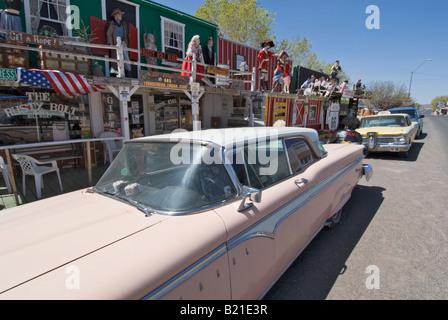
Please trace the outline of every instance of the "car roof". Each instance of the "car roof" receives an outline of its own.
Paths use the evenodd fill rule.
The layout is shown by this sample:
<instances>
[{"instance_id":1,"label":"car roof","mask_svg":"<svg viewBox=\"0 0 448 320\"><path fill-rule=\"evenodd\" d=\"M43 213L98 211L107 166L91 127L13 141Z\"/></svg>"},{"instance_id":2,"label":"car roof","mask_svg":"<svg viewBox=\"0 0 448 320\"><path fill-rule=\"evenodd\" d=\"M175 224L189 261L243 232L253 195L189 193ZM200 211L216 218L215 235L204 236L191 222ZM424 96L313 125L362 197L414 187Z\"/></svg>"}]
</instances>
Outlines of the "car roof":
<instances>
[{"instance_id":1,"label":"car roof","mask_svg":"<svg viewBox=\"0 0 448 320\"><path fill-rule=\"evenodd\" d=\"M380 114L365 116L361 118L363 119L367 118L380 117L397 117L395 116L411 117L407 114L405 113L380 113Z\"/></svg>"},{"instance_id":2,"label":"car roof","mask_svg":"<svg viewBox=\"0 0 448 320\"><path fill-rule=\"evenodd\" d=\"M272 139L276 139L291 136L304 135L309 137L314 142L318 142L318 135L316 130L307 128L285 127L243 127L241 128L234 128L212 129L193 131L179 131L168 134L158 135L133 139L132 141L146 142L159 141L170 142L197 141L211 143L221 146L233 146L240 143L247 143Z\"/></svg>"},{"instance_id":3,"label":"car roof","mask_svg":"<svg viewBox=\"0 0 448 320\"><path fill-rule=\"evenodd\" d=\"M387 110L405 110L414 109L418 109L415 107L395 107Z\"/></svg>"}]
</instances>

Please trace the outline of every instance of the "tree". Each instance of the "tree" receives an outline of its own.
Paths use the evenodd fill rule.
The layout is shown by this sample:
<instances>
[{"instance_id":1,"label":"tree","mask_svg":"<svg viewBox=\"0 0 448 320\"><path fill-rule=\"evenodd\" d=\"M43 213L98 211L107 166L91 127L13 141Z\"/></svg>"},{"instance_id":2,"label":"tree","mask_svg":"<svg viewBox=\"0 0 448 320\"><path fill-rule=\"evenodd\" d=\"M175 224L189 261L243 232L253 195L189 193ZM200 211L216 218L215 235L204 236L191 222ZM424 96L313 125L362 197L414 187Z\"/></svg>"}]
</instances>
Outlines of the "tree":
<instances>
[{"instance_id":1,"label":"tree","mask_svg":"<svg viewBox=\"0 0 448 320\"><path fill-rule=\"evenodd\" d=\"M304 37L300 39L297 35L293 42L287 39L280 42L279 47L278 45L279 50L285 50L288 54L294 65L299 65L306 68L317 70L324 69L324 63L319 62L316 54L311 51L312 46L308 39Z\"/></svg>"},{"instance_id":2,"label":"tree","mask_svg":"<svg viewBox=\"0 0 448 320\"><path fill-rule=\"evenodd\" d=\"M431 107L433 111L435 111L439 102L445 103L445 105L448 105L448 96L437 96L439 97L435 97L431 102Z\"/></svg>"},{"instance_id":3,"label":"tree","mask_svg":"<svg viewBox=\"0 0 448 320\"><path fill-rule=\"evenodd\" d=\"M219 36L250 46L259 47L261 43L269 39L275 41L276 37L273 33L272 28L276 14L263 9L257 0L205 0L201 7L197 9L194 15L201 19L217 24L219 28Z\"/></svg>"},{"instance_id":4,"label":"tree","mask_svg":"<svg viewBox=\"0 0 448 320\"><path fill-rule=\"evenodd\" d=\"M366 100L365 104L379 111L387 110L394 107L398 107L410 104L410 101L408 96L406 87L403 84L399 85L393 82L389 81L374 81L368 85L368 90L372 92L372 97L370 100Z\"/></svg>"},{"instance_id":5,"label":"tree","mask_svg":"<svg viewBox=\"0 0 448 320\"><path fill-rule=\"evenodd\" d=\"M282 50L286 51L293 62L294 66L298 65L318 71L322 70L329 75L332 65L319 61L317 55L311 51L311 42L305 37L300 38L298 35L293 41L287 39L283 40L278 43L276 35L273 32L273 26L275 23L276 13L272 13L262 7L258 0L204 0L202 6L197 9L194 15L199 18L218 25L219 30L217 35L253 47L259 48L261 43L269 39L276 43L275 51L278 53ZM339 77L341 81L346 80L350 78L342 71Z\"/></svg>"}]
</instances>

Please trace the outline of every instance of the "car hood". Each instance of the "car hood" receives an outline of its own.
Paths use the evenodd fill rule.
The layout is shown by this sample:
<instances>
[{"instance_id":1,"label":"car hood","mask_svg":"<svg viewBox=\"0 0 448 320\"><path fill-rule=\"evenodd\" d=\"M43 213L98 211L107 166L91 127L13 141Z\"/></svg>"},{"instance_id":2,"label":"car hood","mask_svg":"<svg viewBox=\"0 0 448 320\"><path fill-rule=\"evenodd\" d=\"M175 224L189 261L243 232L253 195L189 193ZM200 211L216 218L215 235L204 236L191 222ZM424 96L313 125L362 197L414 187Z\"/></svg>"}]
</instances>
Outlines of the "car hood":
<instances>
[{"instance_id":1,"label":"car hood","mask_svg":"<svg viewBox=\"0 0 448 320\"><path fill-rule=\"evenodd\" d=\"M376 133L380 136L385 135L402 135L407 133L413 127L370 127L366 128L359 128L355 130L357 131L364 136L366 136L368 132L369 133Z\"/></svg>"},{"instance_id":2,"label":"car hood","mask_svg":"<svg viewBox=\"0 0 448 320\"><path fill-rule=\"evenodd\" d=\"M85 189L5 210L0 215L0 293L70 262L110 245L157 224L169 217L155 215L146 217L144 213L130 205L114 199L98 194L86 192Z\"/></svg>"}]
</instances>

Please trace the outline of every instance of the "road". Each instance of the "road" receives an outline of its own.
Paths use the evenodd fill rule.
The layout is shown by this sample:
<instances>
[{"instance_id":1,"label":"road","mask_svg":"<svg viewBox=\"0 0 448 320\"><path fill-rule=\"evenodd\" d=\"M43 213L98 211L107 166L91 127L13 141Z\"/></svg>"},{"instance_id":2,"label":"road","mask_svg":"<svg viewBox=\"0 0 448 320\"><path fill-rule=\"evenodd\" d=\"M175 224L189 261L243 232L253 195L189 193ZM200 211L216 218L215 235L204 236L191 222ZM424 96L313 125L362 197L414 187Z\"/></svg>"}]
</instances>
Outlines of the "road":
<instances>
[{"instance_id":1,"label":"road","mask_svg":"<svg viewBox=\"0 0 448 320\"><path fill-rule=\"evenodd\" d=\"M363 178L353 192L351 198L344 208L341 223L334 229L323 229L270 290L264 298L268 300L385 300L443 300L448 299L448 199L448 117L434 116L427 112L425 116L423 134L411 147L408 158L404 159L392 154L377 154L367 157L364 162L373 165L374 174L369 183Z\"/></svg>"}]
</instances>

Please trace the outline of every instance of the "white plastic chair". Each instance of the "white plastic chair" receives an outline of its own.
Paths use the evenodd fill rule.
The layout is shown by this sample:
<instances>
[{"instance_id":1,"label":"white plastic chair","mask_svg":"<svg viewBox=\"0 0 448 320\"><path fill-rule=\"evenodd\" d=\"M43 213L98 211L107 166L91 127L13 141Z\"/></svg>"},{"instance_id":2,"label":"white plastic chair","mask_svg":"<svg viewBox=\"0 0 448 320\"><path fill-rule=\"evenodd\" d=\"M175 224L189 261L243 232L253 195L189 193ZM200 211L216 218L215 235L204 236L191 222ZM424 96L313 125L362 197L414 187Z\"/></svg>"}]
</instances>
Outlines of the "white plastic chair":
<instances>
[{"instance_id":1,"label":"white plastic chair","mask_svg":"<svg viewBox=\"0 0 448 320\"><path fill-rule=\"evenodd\" d=\"M105 165L107 160L111 163L114 157L114 154L118 154L121 150L123 146L121 140L105 140L107 141L102 141L104 148L104 163ZM115 133L111 132L104 132L100 134L100 138L116 138L118 137Z\"/></svg>"},{"instance_id":2,"label":"white plastic chair","mask_svg":"<svg viewBox=\"0 0 448 320\"><path fill-rule=\"evenodd\" d=\"M40 200L41 196L41 190L43 187L43 175L52 172L56 172L59 180L61 191L63 191L63 189L59 171L59 169L55 160L47 161L39 161L27 155L17 154L12 154L13 158L18 161L21 167L22 171L23 196L26 194L26 190L25 181L26 175L33 175L35 179L36 190L37 192L37 196ZM45 166L51 163L51 167Z\"/></svg>"},{"instance_id":3,"label":"white plastic chair","mask_svg":"<svg viewBox=\"0 0 448 320\"><path fill-rule=\"evenodd\" d=\"M4 179L9 193L12 193L12 189L10 180L9 175L9 169L2 156L0 156L0 169L2 173Z\"/></svg>"}]
</instances>

